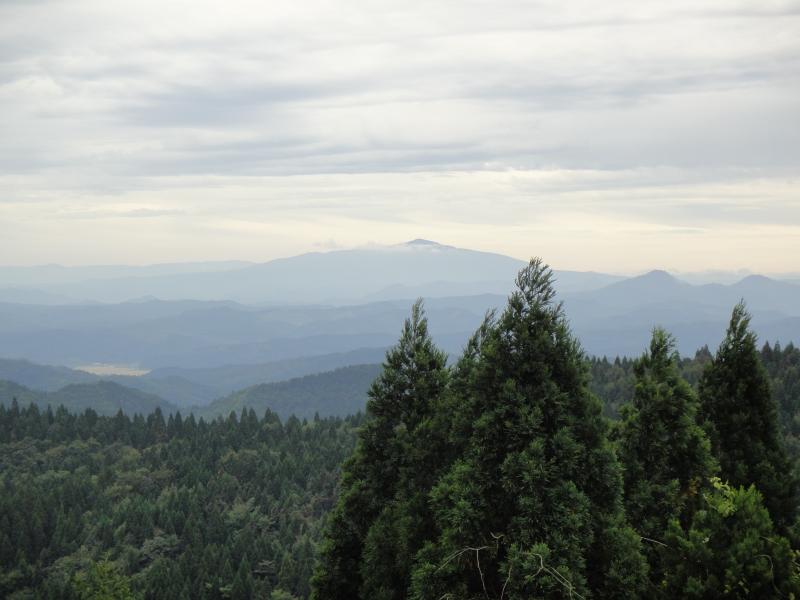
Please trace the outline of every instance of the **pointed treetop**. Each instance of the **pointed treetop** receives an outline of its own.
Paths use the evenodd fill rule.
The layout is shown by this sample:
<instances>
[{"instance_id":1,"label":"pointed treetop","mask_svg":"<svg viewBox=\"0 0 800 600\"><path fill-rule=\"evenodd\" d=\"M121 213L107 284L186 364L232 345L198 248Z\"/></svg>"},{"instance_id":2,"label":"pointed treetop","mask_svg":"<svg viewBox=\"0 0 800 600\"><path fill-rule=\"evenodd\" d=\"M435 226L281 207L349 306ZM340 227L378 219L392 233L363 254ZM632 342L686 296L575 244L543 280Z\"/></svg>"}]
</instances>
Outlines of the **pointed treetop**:
<instances>
[{"instance_id":1,"label":"pointed treetop","mask_svg":"<svg viewBox=\"0 0 800 600\"><path fill-rule=\"evenodd\" d=\"M427 319L422 298L418 298L411 307L411 315L405 320L398 344L387 351L386 358L386 364L409 359L417 352L424 349L434 351L433 342L429 334Z\"/></svg>"},{"instance_id":2,"label":"pointed treetop","mask_svg":"<svg viewBox=\"0 0 800 600\"><path fill-rule=\"evenodd\" d=\"M733 309L726 337L720 349L733 346L737 347L743 344L755 344L756 336L749 328L751 316L747 310L743 299Z\"/></svg>"},{"instance_id":3,"label":"pointed treetop","mask_svg":"<svg viewBox=\"0 0 800 600\"><path fill-rule=\"evenodd\" d=\"M423 298L419 297L412 306L410 318L406 320L405 324L407 328L409 328L414 337L424 337L427 333L427 319L425 314Z\"/></svg>"},{"instance_id":4,"label":"pointed treetop","mask_svg":"<svg viewBox=\"0 0 800 600\"><path fill-rule=\"evenodd\" d=\"M516 280L517 291L514 293L520 295L528 305L535 306L546 306L551 304L556 294L556 292L553 286L554 274L548 265L543 262L541 258L535 257L529 260L529 264L518 273Z\"/></svg>"},{"instance_id":5,"label":"pointed treetop","mask_svg":"<svg viewBox=\"0 0 800 600\"><path fill-rule=\"evenodd\" d=\"M739 302L733 309L729 327L715 357L706 367L699 384L703 415L712 445L719 459L722 478L737 486L754 484L763 495L769 512L782 532L795 520L797 483L782 443L782 435L778 425L777 404L772 395L769 377L761 361L756 344L756 335L749 329L750 317L743 302Z\"/></svg>"},{"instance_id":6,"label":"pointed treetop","mask_svg":"<svg viewBox=\"0 0 800 600\"><path fill-rule=\"evenodd\" d=\"M671 334L661 327L657 327L653 329L649 350L649 353L641 357L636 366L637 369L645 368L660 369L677 362L678 358L678 354L676 350L676 340Z\"/></svg>"}]
</instances>

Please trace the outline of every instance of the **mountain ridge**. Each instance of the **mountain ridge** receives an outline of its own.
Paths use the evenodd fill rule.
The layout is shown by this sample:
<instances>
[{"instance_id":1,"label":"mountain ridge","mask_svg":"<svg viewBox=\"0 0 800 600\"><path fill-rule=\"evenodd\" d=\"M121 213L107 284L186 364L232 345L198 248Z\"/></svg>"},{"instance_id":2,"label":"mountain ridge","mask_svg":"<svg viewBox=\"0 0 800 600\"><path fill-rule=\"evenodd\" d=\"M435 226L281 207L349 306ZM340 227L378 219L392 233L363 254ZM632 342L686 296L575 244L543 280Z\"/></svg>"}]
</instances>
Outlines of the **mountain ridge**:
<instances>
[{"instance_id":1,"label":"mountain ridge","mask_svg":"<svg viewBox=\"0 0 800 600\"><path fill-rule=\"evenodd\" d=\"M479 283L484 281L507 282L504 287L494 287L489 291L509 290L517 271L524 265L524 261L497 253L461 248L419 238L401 244L368 246L323 252L309 252L259 263L248 263L202 268L191 262L184 272L176 265L165 266L166 274L152 274L159 266L119 268L126 277L113 277L109 271L112 267L80 267L84 273L102 272L102 277L77 281L59 272L55 281L45 286L40 275L27 279L36 283L39 292L99 302L118 303L150 296L164 300L232 300L249 304L358 303L390 286L423 286L432 282ZM587 287L595 287L614 280L619 276L592 273L586 275ZM572 287L581 285L579 272L568 272ZM452 291L441 290L443 295L454 295Z\"/></svg>"},{"instance_id":2,"label":"mountain ridge","mask_svg":"<svg viewBox=\"0 0 800 600\"><path fill-rule=\"evenodd\" d=\"M120 410L127 414L149 414L158 408L167 413L177 412L178 408L157 396L118 384L112 381L103 380L89 383L74 383L52 392L40 392L14 382L2 379L0 383L0 405L10 406L15 398L21 404L33 403L42 408L50 407L55 409L62 405L69 411L78 413L90 408L101 415L112 416Z\"/></svg>"}]
</instances>

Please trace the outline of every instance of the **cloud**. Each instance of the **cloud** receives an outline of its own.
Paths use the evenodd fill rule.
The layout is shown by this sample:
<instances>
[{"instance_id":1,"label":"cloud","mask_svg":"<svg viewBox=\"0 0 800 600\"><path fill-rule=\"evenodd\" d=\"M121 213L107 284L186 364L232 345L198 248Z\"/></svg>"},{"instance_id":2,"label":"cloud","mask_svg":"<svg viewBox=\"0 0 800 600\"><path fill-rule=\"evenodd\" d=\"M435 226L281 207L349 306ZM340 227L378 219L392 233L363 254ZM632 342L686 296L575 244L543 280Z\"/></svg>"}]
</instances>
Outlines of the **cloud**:
<instances>
[{"instance_id":1,"label":"cloud","mask_svg":"<svg viewBox=\"0 0 800 600\"><path fill-rule=\"evenodd\" d=\"M170 209L132 208L128 209L124 208L112 208L106 207L102 209L67 210L58 217L67 219L90 220L101 219L105 220L126 219L152 219L164 217L186 216L187 212L183 210Z\"/></svg>"},{"instance_id":2,"label":"cloud","mask_svg":"<svg viewBox=\"0 0 800 600\"><path fill-rule=\"evenodd\" d=\"M453 241L526 255L524 237L547 226L581 238L574 250L548 233L546 250L580 267L580 251L600 260L608 231L644 231L661 241L640 258L655 261L683 234L699 239L691 247L720 242L730 255L709 254L709 260L751 261L734 243L745 227L790 228L800 225L796 183L800 172L800 125L796 109L800 93L800 5L796 2L677 1L672 3L519 1L401 2L394 0L286 3L154 2L121 3L81 0L77 2L3 2L0 7L0 224L35 242L26 250L8 237L0 241L2 261L52 260L63 255L91 263L91 252L108 243L121 261L134 254L102 232L72 229L82 220L100 222L122 241L142 235L136 220L163 236L148 249L150 261L197 258L218 250L233 258L263 258L312 248L319 240L332 239L347 246L385 235L394 243L406 238L451 236ZM70 247L77 235L95 237L94 245ZM231 231L252 239L231 247ZM630 251L604 258L632 262ZM274 238L266 245L260 237L267 230ZM182 241L170 251L169 236Z\"/></svg>"}]
</instances>

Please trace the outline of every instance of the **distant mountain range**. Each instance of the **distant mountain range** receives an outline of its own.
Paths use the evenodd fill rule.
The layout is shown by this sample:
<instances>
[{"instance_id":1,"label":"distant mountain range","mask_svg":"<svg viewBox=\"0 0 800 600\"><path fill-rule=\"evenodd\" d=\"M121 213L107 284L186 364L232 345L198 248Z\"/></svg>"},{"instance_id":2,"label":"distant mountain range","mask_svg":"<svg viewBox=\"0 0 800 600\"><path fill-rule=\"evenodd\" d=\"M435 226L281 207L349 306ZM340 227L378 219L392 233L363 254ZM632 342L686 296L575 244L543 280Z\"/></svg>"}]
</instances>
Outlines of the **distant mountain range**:
<instances>
[{"instance_id":1,"label":"distant mountain range","mask_svg":"<svg viewBox=\"0 0 800 600\"><path fill-rule=\"evenodd\" d=\"M226 301L152 301L90 306L56 306L0 304L0 356L74 367L92 363L130 365L150 369L176 368L190 370L263 364L372 349L374 355L395 342L412 300L381 301L358 305L257 307ZM592 290L560 294L572 326L588 353L636 355L644 349L652 326L660 324L675 332L682 352L693 352L698 346L718 344L733 305L743 297L754 315L754 327L763 340L800 341L800 286L753 275L733 285L690 285L662 272L654 272ZM428 298L426 305L434 338L447 352L457 355L488 309L504 306L506 296L486 294L475 296ZM213 396L197 387L186 396Z\"/></svg>"},{"instance_id":2,"label":"distant mountain range","mask_svg":"<svg viewBox=\"0 0 800 600\"><path fill-rule=\"evenodd\" d=\"M402 244L312 253L260 263L238 261L164 264L144 266L102 266L68 267L49 265L29 267L0 267L0 302L49 305L99 302L108 303L154 300L229 300L247 304L361 304L382 300L498 294L504 296L512 289L514 276L525 262L508 256L453 247L426 240L418 239ZM564 294L595 290L626 278L621 276L595 272L557 271L558 288ZM735 283L751 273L745 272L706 271L680 274L678 278L697 285L713 282L725 284ZM798 284L800 275L794 273L780 277Z\"/></svg>"},{"instance_id":3,"label":"distant mountain range","mask_svg":"<svg viewBox=\"0 0 800 600\"><path fill-rule=\"evenodd\" d=\"M489 309L503 307L522 261L502 255L455 248L421 239L404 244L303 255L261 264L236 262L134 267L0 267L0 287L19 301L0 303L0 358L0 378L15 382L37 393L55 393L70 385L94 385L106 380L159 398L177 407L202 406L251 386L295 378L354 365L380 363L386 348L395 342L414 298L424 295L433 338L447 352L456 356ZM707 344L713 348L720 342L733 305L743 298L753 314L753 326L763 341L800 342L800 284L751 274L731 283L689 283L661 270L630 278L591 272L556 271L556 286L572 328L590 355L638 355L646 348L652 327L662 324L677 337L680 351L686 355ZM77 367L94 363L129 366L151 370L144 376L98 376L53 365Z\"/></svg>"},{"instance_id":4,"label":"distant mountain range","mask_svg":"<svg viewBox=\"0 0 800 600\"><path fill-rule=\"evenodd\" d=\"M735 284L727 285L718 284L690 285L662 271L653 271L644 275L618 282L597 290L563 296L565 309L573 329L588 352L595 355L639 355L648 342L652 327L662 325L675 335L681 352L687 354L704 345L715 348L723 336L733 306L742 298L753 315L753 327L763 341L800 341L800 285L756 275L748 276Z\"/></svg>"},{"instance_id":5,"label":"distant mountain range","mask_svg":"<svg viewBox=\"0 0 800 600\"><path fill-rule=\"evenodd\" d=\"M355 306L328 307L318 306L261 308L226 303L170 302L157 301L94 306L43 306L0 304L0 356L29 359L44 364L65 364L72 367L94 363L110 363L148 368L177 367L190 369L261 363L356 351L363 348L384 348L394 343L412 302L404 300ZM458 352L467 335L477 326L486 308L504 303L505 297L482 296L448 299L433 299L427 302L432 328L446 349Z\"/></svg>"},{"instance_id":6,"label":"distant mountain range","mask_svg":"<svg viewBox=\"0 0 800 600\"><path fill-rule=\"evenodd\" d=\"M452 247L425 240L414 240L404 244L327 252L315 252L259 264L230 262L222 263L189 263L185 265L156 265L145 267L0 267L0 301L49 304L83 301L115 303L141 299L182 300L229 300L252 304L281 304L362 303L377 300L431 296L453 296L489 293L507 294L513 286L514 277L525 262L507 256ZM597 288L622 278L612 275L563 271L558 274L562 290L575 291Z\"/></svg>"}]
</instances>

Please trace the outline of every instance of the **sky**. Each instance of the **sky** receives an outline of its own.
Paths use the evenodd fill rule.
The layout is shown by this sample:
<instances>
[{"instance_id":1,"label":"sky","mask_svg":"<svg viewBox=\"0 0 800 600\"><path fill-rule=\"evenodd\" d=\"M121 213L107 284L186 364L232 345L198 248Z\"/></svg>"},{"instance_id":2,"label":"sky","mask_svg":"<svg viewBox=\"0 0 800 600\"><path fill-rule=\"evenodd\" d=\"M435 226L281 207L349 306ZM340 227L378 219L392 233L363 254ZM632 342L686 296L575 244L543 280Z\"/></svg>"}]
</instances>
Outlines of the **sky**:
<instances>
[{"instance_id":1,"label":"sky","mask_svg":"<svg viewBox=\"0 0 800 600\"><path fill-rule=\"evenodd\" d=\"M657 268L685 271L747 269L764 273L800 271L800 1L567 1L387 0L272 2L0 0L0 264L124 264L233 259L262 261L304 252L401 242L416 238L526 258L537 254L557 268L626 272Z\"/></svg>"}]
</instances>

